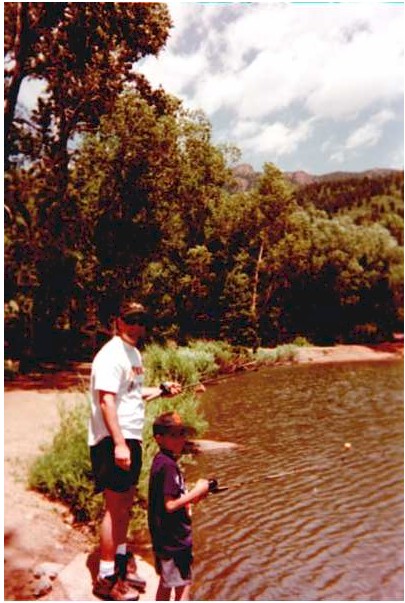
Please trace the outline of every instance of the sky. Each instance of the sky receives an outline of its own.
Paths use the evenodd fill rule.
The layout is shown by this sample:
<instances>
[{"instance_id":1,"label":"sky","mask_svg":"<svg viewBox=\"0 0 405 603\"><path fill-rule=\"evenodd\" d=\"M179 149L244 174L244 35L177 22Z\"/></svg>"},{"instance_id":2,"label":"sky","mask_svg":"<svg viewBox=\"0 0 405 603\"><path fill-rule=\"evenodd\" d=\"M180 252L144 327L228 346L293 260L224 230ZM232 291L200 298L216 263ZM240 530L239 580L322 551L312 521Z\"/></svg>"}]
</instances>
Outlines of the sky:
<instances>
[{"instance_id":1,"label":"sky","mask_svg":"<svg viewBox=\"0 0 405 603\"><path fill-rule=\"evenodd\" d=\"M265 162L271 162L284 171L303 170L312 174L323 174L342 170L356 172L374 168L403 169L404 123L404 3L363 2L351 3L305 2L255 3L215 2L189 3L167 2L174 26L166 46L157 57L148 57L136 66L155 87L162 85L165 90L181 99L185 108L202 110L211 122L213 143L234 143L242 153L240 163L249 163L259 172Z\"/></svg>"}]
</instances>

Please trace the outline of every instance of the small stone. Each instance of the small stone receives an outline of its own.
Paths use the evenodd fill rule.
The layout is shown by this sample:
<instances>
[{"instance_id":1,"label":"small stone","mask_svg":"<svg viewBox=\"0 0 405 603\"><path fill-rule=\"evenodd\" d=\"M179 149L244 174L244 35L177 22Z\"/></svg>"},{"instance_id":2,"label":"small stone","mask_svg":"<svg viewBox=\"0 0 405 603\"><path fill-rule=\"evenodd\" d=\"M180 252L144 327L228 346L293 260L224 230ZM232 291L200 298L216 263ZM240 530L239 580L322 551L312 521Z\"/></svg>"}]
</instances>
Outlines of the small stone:
<instances>
[{"instance_id":1,"label":"small stone","mask_svg":"<svg viewBox=\"0 0 405 603\"><path fill-rule=\"evenodd\" d=\"M37 581L35 585L34 586L34 596L36 597L40 597L45 595L51 591L52 590L52 586L51 582L49 578L45 576L41 576Z\"/></svg>"},{"instance_id":2,"label":"small stone","mask_svg":"<svg viewBox=\"0 0 405 603\"><path fill-rule=\"evenodd\" d=\"M47 576L49 579L54 580L58 575L63 568L63 566L64 565L53 562L43 562L39 567L39 569L43 571L43 574Z\"/></svg>"}]
</instances>

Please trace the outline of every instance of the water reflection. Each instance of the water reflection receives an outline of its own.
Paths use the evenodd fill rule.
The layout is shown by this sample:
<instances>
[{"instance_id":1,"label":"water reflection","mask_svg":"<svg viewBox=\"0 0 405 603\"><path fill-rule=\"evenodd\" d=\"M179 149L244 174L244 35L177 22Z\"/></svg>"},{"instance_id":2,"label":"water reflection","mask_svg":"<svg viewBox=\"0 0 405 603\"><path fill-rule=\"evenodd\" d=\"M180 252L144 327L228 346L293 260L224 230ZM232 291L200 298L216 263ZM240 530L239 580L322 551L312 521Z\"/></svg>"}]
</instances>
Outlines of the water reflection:
<instances>
[{"instance_id":1,"label":"water reflection","mask_svg":"<svg viewBox=\"0 0 405 603\"><path fill-rule=\"evenodd\" d=\"M195 552L196 556L194 599L202 600L403 600L403 372L401 362L350 365L281 367L267 369L229 380L209 389L204 395L203 404L211 426L210 438L238 442L240 449L206 454L198 458L197 466L186 471L190 480L199 475L216 476L223 485L243 481L245 485L211 497L196 508L194 515ZM306 472L269 480L267 475L296 469ZM345 448L344 444L351 442L351 449Z\"/></svg>"}]
</instances>

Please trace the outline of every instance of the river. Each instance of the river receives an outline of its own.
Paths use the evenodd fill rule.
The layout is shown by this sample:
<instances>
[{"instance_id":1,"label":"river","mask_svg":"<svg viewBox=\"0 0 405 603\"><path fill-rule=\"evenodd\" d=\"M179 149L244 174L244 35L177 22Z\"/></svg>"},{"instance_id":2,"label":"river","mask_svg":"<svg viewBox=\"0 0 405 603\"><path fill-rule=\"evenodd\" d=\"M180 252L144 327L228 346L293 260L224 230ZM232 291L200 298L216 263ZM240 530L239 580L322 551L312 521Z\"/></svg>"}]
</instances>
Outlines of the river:
<instances>
[{"instance_id":1,"label":"river","mask_svg":"<svg viewBox=\"0 0 405 603\"><path fill-rule=\"evenodd\" d=\"M204 437L238 443L237 449L204 453L197 457L196 464L186 469L187 479L191 481L198 477L216 477L221 485L230 486L226 492L210 496L194 508L193 522L195 556L193 598L197 600L264 600L268 601L367 600L404 600L403 543L403 362L374 362L336 365L304 365L267 368L223 381L211 387L202 396L202 407L210 424L210 430ZM298 471L281 477L270 477L276 473Z\"/></svg>"}]
</instances>

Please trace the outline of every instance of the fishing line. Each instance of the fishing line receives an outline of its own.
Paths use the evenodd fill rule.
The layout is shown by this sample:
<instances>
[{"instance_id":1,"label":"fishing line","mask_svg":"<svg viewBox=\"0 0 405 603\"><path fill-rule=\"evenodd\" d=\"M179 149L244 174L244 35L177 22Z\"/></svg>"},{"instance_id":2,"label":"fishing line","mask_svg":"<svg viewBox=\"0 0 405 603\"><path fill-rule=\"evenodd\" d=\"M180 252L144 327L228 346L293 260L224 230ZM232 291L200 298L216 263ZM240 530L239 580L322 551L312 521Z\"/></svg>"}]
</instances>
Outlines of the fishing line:
<instances>
[{"instance_id":1,"label":"fishing line","mask_svg":"<svg viewBox=\"0 0 405 603\"><path fill-rule=\"evenodd\" d=\"M214 494L224 492L230 489L239 488L253 484L260 483L267 480L273 480L304 473L318 473L336 466L336 460L331 459L329 462L321 464L313 465L309 467L289 470L248 479L229 483L231 484L220 485L217 479L210 479L210 488L209 492ZM346 453L351 447L351 443L346 443L344 448ZM345 461L347 457L346 457L344 452L340 457L340 461Z\"/></svg>"},{"instance_id":2,"label":"fishing line","mask_svg":"<svg viewBox=\"0 0 405 603\"><path fill-rule=\"evenodd\" d=\"M324 467L313 466L308 468L297 469L266 475L237 482L233 482L228 485L221 486L216 479L212 478L209 481L209 492L214 494L226 491L230 489L239 488L245 486L250 486L251 484L260 483L265 480L269 480L278 479L298 474L312 472L312 473L322 471Z\"/></svg>"}]
</instances>

